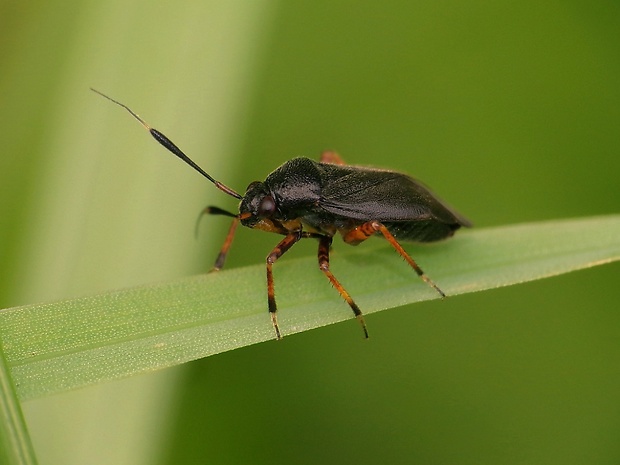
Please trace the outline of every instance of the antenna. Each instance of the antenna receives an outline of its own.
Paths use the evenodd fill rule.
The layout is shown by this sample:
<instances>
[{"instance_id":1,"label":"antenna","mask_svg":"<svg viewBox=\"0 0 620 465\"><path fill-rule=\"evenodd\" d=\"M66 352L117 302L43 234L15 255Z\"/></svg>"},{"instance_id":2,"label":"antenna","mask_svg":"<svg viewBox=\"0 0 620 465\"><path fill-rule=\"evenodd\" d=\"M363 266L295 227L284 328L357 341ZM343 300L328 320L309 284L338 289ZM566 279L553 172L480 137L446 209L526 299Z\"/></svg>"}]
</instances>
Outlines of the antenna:
<instances>
[{"instance_id":1,"label":"antenna","mask_svg":"<svg viewBox=\"0 0 620 465\"><path fill-rule=\"evenodd\" d=\"M242 199L243 197L235 191L213 178L191 159L186 155L167 137L162 133L151 127L140 117L127 106L121 102L117 101L97 90L93 88L89 88L94 92L127 110L131 115L141 123L143 127L149 131L153 138L168 150L196 170L216 186L220 190L229 195L238 199Z\"/></svg>"}]
</instances>

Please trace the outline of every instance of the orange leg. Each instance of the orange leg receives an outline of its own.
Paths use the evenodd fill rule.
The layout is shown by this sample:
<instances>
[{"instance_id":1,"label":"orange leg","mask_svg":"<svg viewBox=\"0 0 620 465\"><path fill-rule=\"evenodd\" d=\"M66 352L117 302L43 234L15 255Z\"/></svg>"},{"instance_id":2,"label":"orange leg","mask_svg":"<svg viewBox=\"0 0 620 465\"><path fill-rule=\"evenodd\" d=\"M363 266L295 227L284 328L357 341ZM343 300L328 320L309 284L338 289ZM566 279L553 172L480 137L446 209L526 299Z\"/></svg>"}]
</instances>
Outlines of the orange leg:
<instances>
[{"instance_id":1,"label":"orange leg","mask_svg":"<svg viewBox=\"0 0 620 465\"><path fill-rule=\"evenodd\" d=\"M307 237L300 231L298 232L290 233L277 245L267 257L266 262L267 285L268 301L268 306L273 326L278 340L281 339L281 335L277 321L277 309L272 268L273 264L287 251L297 242L303 237Z\"/></svg>"},{"instance_id":2,"label":"orange leg","mask_svg":"<svg viewBox=\"0 0 620 465\"><path fill-rule=\"evenodd\" d=\"M229 250L233 241L235 232L239 223L239 219L236 215L216 207L210 206L204 209L199 216L196 223L195 234L198 235L198 227L200 220L204 214L219 215L228 216L234 218L232 222L224 242L216 259L214 266L210 271L210 272L222 270Z\"/></svg>"},{"instance_id":3,"label":"orange leg","mask_svg":"<svg viewBox=\"0 0 620 465\"><path fill-rule=\"evenodd\" d=\"M322 163L326 163L340 165L344 165L346 164L342 159L338 153L334 151L325 151L321 153L320 162Z\"/></svg>"},{"instance_id":4,"label":"orange leg","mask_svg":"<svg viewBox=\"0 0 620 465\"><path fill-rule=\"evenodd\" d=\"M235 218L232 222L224 242L220 251L216 259L214 266L211 271L218 271L222 269L224 265L228 252L233 241L235 232L237 227L239 223L239 219Z\"/></svg>"},{"instance_id":5,"label":"orange leg","mask_svg":"<svg viewBox=\"0 0 620 465\"><path fill-rule=\"evenodd\" d=\"M377 221L369 221L345 233L343 237L344 241L354 245L359 243L378 232L382 234L393 247L407 262L421 278L425 282L439 293L442 298L445 298L445 293L429 278L426 275L413 259L402 247L396 239L383 224Z\"/></svg>"},{"instance_id":6,"label":"orange leg","mask_svg":"<svg viewBox=\"0 0 620 465\"><path fill-rule=\"evenodd\" d=\"M344 288L331 272L329 268L329 251L332 241L332 237L328 236L320 236L319 241L318 255L319 267L322 272L327 276L333 286L347 303L350 306L361 325L364 333L365 339L369 337L365 321L362 312L345 289Z\"/></svg>"}]
</instances>

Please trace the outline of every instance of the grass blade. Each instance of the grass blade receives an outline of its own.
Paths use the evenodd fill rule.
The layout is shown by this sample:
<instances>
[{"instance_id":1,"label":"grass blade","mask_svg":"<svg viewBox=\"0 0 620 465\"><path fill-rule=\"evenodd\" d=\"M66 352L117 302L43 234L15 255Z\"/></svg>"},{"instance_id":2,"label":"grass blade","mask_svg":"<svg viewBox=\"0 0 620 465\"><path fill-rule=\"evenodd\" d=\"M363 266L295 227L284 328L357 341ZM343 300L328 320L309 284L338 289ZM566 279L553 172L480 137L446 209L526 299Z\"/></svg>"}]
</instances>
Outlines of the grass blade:
<instances>
[{"instance_id":1,"label":"grass blade","mask_svg":"<svg viewBox=\"0 0 620 465\"><path fill-rule=\"evenodd\" d=\"M0 312L0 331L19 397L29 399L90 384L172 366L195 359L272 339L274 335L267 313L263 264L189 278L167 283L111 292L102 295L60 302L7 309ZM432 278L450 296L525 282L620 260L620 214L603 217L554 221L466 231L448 242L426 246L407 246L411 253ZM332 255L332 269L366 314L414 302L438 298L436 293L419 280L384 241L376 240L355 249L337 244ZM317 268L315 257L279 261L274 269L281 330L288 335L352 318L350 311Z\"/></svg>"},{"instance_id":2,"label":"grass blade","mask_svg":"<svg viewBox=\"0 0 620 465\"><path fill-rule=\"evenodd\" d=\"M10 370L3 353L1 343L0 345L0 462L7 465L35 465L37 462L24 419L16 392L14 384L12 383Z\"/></svg>"}]
</instances>

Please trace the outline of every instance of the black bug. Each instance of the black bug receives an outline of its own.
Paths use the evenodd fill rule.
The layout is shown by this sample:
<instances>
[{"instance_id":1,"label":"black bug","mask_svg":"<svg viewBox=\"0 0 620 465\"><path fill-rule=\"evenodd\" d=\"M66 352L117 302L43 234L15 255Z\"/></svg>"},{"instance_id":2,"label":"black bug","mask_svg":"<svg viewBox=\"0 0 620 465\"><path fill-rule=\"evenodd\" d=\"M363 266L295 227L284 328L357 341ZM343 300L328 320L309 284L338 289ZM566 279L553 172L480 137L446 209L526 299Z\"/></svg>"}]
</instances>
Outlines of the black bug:
<instances>
[{"instance_id":1,"label":"black bug","mask_svg":"<svg viewBox=\"0 0 620 465\"><path fill-rule=\"evenodd\" d=\"M214 271L222 268L238 225L280 234L285 236L268 255L266 261L268 306L276 337L281 338L276 314L277 310L272 269L273 264L299 240L305 238L317 238L319 267L350 307L361 324L366 338L368 334L361 310L329 269L329 253L334 234L340 233L345 243L356 245L375 235L383 236L425 282L437 291L443 299L446 295L422 270L400 244L398 240L425 242L437 241L451 236L462 226L471 226L468 220L446 205L417 181L406 175L398 172L346 165L336 152L323 152L319 163L307 158L294 158L273 171L263 182L257 181L251 183L243 196L210 176L163 134L150 126L128 107L92 88L95 92L124 108L145 127L158 142L205 177L223 192L240 200L238 215L216 207L207 207L203 213L233 217L233 221L215 264Z\"/></svg>"}]
</instances>

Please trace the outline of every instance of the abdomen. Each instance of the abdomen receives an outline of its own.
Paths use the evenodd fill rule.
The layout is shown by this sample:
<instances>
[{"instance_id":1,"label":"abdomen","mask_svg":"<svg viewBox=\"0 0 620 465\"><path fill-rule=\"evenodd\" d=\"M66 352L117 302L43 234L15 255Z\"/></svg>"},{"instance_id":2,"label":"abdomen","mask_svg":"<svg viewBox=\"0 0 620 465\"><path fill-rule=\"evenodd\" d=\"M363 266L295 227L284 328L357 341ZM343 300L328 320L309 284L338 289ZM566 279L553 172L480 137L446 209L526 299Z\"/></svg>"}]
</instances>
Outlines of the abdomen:
<instances>
[{"instance_id":1,"label":"abdomen","mask_svg":"<svg viewBox=\"0 0 620 465\"><path fill-rule=\"evenodd\" d=\"M431 242L449 238L461 227L461 223L445 223L435 220L422 220L420 221L394 222L385 222L383 223L394 237L399 240L421 242Z\"/></svg>"}]
</instances>

